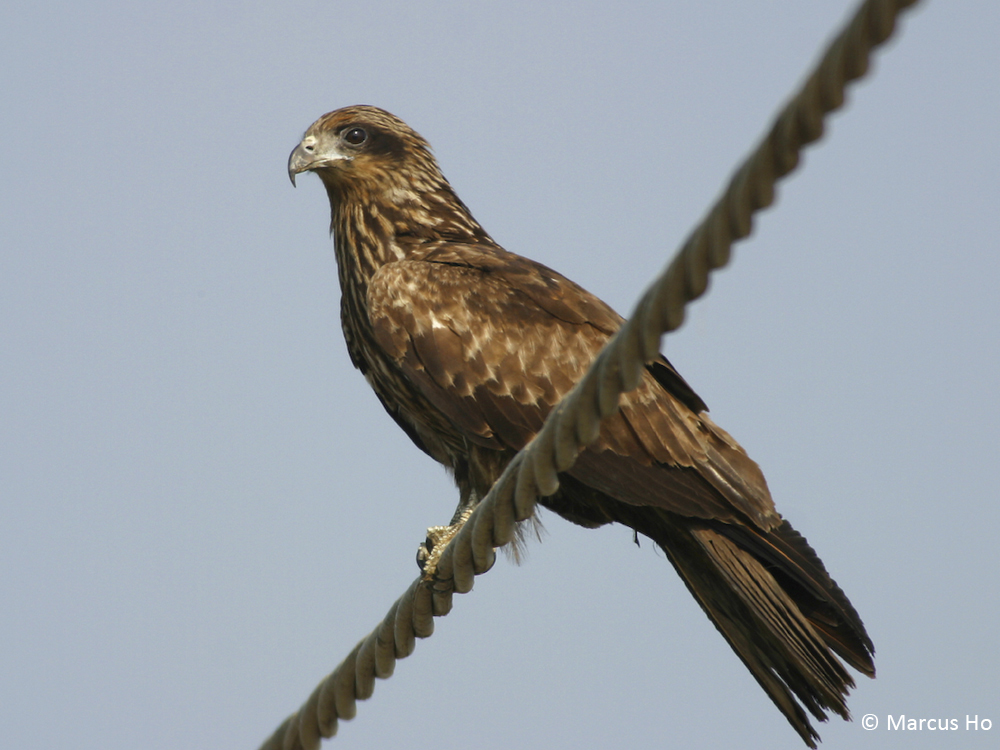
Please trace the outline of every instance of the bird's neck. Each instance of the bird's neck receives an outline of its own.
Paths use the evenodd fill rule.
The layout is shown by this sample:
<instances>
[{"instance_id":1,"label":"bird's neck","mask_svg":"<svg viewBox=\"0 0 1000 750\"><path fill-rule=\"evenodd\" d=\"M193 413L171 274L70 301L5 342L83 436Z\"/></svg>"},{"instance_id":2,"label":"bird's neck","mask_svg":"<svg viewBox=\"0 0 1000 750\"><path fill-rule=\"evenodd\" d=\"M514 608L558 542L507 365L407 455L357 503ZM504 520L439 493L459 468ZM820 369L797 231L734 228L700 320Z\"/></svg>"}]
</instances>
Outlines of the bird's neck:
<instances>
[{"instance_id":1,"label":"bird's neck","mask_svg":"<svg viewBox=\"0 0 1000 750\"><path fill-rule=\"evenodd\" d=\"M423 255L429 246L446 242L468 244L495 244L446 182L431 189L418 192L401 188L383 191L379 194L357 192L351 194L328 185L332 213L331 232L334 238L341 285L345 291L350 287L363 293L375 273L385 264Z\"/></svg>"}]
</instances>

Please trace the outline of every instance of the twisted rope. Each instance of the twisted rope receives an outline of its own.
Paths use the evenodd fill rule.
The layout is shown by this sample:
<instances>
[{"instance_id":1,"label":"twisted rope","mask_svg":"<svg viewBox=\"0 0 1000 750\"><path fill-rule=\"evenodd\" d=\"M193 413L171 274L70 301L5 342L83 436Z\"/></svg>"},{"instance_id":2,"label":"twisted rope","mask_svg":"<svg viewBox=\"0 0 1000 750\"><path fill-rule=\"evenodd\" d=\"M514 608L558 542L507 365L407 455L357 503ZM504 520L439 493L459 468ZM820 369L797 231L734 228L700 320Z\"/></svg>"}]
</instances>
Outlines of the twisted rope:
<instances>
[{"instance_id":1,"label":"twisted rope","mask_svg":"<svg viewBox=\"0 0 1000 750\"><path fill-rule=\"evenodd\" d=\"M916 0L867 0L828 48L822 60L796 96L780 113L767 135L737 171L724 192L669 265L640 299L630 319L607 344L582 380L552 412L540 432L516 457L441 555L432 582L416 579L381 621L316 688L302 707L278 728L259 750L317 750L322 739L335 736L339 721L355 717L357 701L372 696L376 679L392 676L396 661L413 653L416 638L427 638L433 633L433 617L448 614L453 592L465 593L472 589L474 576L488 571L495 559L495 549L512 540L516 523L532 516L538 497L552 495L559 487L558 473L570 468L581 451L598 437L601 420L617 411L620 395L637 387L645 364L658 356L661 336L683 324L686 305L707 291L709 273L729 263L732 243L750 234L753 214L773 203L775 182L796 168L802 148L822 136L824 116L842 106L846 85L867 73L870 53L891 35L897 15Z\"/></svg>"}]
</instances>

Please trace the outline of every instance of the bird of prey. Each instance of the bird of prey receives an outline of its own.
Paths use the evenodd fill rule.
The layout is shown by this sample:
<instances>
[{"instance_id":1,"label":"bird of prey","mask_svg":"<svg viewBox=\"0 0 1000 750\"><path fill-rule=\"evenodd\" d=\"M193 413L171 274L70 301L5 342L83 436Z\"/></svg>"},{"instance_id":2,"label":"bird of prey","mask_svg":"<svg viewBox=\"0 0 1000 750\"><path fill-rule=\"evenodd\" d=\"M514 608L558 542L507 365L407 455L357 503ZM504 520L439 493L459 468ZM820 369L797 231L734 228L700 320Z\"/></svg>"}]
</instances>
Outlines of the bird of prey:
<instances>
[{"instance_id":1,"label":"bird of prey","mask_svg":"<svg viewBox=\"0 0 1000 750\"><path fill-rule=\"evenodd\" d=\"M351 361L364 375L388 413L420 449L451 470L460 491L459 515L483 498L517 451L537 433L549 412L574 385L623 321L609 306L557 272L501 248L480 225L443 176L426 140L393 114L372 106L351 106L323 115L307 131L288 159L289 177L312 170L328 190L340 284L342 325ZM827 710L849 719L845 698L854 683L841 660L865 675L874 676L873 646L857 613L805 539L776 511L762 472L738 443L708 417L706 404L663 356L647 366L638 388L622 397L620 410L603 423L598 438L560 478L559 490L539 502L564 518L587 527L619 522L659 544L701 607L808 746L819 739L805 712L825 721Z\"/></svg>"}]
</instances>

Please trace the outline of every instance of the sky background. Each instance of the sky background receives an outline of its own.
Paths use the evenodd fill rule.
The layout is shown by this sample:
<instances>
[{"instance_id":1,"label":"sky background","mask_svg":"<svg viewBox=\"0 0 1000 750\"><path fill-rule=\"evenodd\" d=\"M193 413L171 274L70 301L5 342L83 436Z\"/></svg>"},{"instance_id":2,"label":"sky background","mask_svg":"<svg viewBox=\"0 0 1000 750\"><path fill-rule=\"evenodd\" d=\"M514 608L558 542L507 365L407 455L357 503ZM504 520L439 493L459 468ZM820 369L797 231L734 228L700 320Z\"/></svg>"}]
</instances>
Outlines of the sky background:
<instances>
[{"instance_id":1,"label":"sky background","mask_svg":"<svg viewBox=\"0 0 1000 750\"><path fill-rule=\"evenodd\" d=\"M338 288L325 192L312 175L289 185L285 160L307 126L326 111L356 103L376 104L401 116L433 144L445 174L482 224L505 247L556 268L626 313L651 278L665 265L855 3L838 1L575 3L503 2L50 2L8 3L0 13L0 670L0 729L5 747L254 750L378 621L415 576L414 554L427 526L448 521L458 494L444 471L410 444L350 365L340 331ZM849 702L856 720L818 726L827 748L995 748L1000 731L999 399L1000 241L1000 5L994 0L957 0L921 4L788 183L664 351L764 471L779 509L810 541L860 613L877 647L878 680L861 679ZM546 535L520 567L502 559L357 711L326 748L801 748L800 741L690 597L662 554L621 527L585 530L545 513ZM885 715L959 720L960 731L887 732ZM992 720L992 731L965 731L966 714ZM880 717L877 731L860 727L866 713Z\"/></svg>"}]
</instances>

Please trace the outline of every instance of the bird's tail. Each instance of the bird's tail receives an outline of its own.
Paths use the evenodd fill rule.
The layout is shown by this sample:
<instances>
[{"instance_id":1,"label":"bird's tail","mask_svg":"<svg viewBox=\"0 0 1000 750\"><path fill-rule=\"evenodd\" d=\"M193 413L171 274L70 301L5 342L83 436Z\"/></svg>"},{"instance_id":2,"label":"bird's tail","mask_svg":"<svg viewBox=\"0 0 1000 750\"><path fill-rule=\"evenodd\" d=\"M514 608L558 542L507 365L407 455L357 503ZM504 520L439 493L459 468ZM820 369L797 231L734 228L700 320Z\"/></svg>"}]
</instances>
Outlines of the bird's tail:
<instances>
[{"instance_id":1,"label":"bird's tail","mask_svg":"<svg viewBox=\"0 0 1000 750\"><path fill-rule=\"evenodd\" d=\"M710 523L657 512L654 522L637 529L659 543L702 608L808 746L815 748L818 737L802 707L824 722L827 710L850 719L845 699L854 682L837 656L862 673L874 677L873 646L858 615L806 541L786 521L770 532L734 525Z\"/></svg>"}]
</instances>

